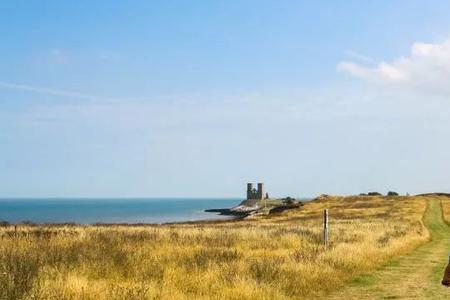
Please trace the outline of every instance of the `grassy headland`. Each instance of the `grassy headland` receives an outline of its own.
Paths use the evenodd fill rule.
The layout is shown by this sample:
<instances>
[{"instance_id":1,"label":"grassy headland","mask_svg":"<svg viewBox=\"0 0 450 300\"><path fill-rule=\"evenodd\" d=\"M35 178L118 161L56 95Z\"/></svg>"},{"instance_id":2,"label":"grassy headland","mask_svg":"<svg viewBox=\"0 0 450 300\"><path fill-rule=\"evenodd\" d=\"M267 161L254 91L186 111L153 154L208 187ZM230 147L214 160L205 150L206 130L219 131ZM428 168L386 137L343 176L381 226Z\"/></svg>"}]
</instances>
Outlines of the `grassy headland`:
<instances>
[{"instance_id":1,"label":"grassy headland","mask_svg":"<svg viewBox=\"0 0 450 300\"><path fill-rule=\"evenodd\" d=\"M326 293L337 288L356 275L370 271L386 262L390 257L407 253L429 239L428 231L423 226L422 219L426 206L426 197L379 197L359 196L355 197L323 197L297 210L289 210L280 215L260 216L247 220L199 224L179 224L160 226L42 226L7 226L0 228L0 299L251 299L283 299L312 297ZM322 226L322 211L325 207L330 210L330 246L322 246L321 230Z\"/></svg>"}]
</instances>

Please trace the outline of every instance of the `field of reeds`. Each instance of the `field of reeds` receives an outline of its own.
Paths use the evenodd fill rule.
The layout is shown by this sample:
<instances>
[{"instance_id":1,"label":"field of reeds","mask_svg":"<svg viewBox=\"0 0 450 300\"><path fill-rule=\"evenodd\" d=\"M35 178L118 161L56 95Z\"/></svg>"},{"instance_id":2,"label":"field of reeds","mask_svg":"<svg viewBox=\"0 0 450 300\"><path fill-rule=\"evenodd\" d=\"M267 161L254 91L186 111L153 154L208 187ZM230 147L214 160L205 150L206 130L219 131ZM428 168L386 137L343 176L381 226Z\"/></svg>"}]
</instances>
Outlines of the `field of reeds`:
<instances>
[{"instance_id":1,"label":"field of reeds","mask_svg":"<svg viewBox=\"0 0 450 300\"><path fill-rule=\"evenodd\" d=\"M198 224L151 226L57 226L6 225L0 228L0 299L245 299L287 299L310 298L327 293L339 287L356 275L369 272L390 258L410 251L428 239L428 232L423 226L422 217L426 207L426 199L422 197L323 197L297 210L289 211L278 216L258 217L251 220ZM330 245L324 246L322 242L322 211L326 207L330 212Z\"/></svg>"}]
</instances>

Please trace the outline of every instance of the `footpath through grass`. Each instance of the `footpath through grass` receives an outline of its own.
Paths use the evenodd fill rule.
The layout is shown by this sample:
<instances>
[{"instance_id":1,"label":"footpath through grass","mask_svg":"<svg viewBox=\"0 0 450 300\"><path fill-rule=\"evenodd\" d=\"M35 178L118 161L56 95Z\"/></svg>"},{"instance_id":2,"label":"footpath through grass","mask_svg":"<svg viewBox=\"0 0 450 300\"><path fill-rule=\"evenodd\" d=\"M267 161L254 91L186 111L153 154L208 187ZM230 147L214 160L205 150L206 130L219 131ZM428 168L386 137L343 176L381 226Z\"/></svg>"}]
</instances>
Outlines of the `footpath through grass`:
<instances>
[{"instance_id":1,"label":"footpath through grass","mask_svg":"<svg viewBox=\"0 0 450 300\"><path fill-rule=\"evenodd\" d=\"M369 275L361 276L357 278L350 284L342 289L331 295L327 296L327 299L431 299L450 299L450 289L443 287L440 283L442 278L443 272L448 260L448 253L450 250L450 227L443 221L441 206L439 197L428 197L428 207L424 216L424 223L430 232L431 236L431 241L420 247L408 255L392 260L380 269Z\"/></svg>"}]
</instances>

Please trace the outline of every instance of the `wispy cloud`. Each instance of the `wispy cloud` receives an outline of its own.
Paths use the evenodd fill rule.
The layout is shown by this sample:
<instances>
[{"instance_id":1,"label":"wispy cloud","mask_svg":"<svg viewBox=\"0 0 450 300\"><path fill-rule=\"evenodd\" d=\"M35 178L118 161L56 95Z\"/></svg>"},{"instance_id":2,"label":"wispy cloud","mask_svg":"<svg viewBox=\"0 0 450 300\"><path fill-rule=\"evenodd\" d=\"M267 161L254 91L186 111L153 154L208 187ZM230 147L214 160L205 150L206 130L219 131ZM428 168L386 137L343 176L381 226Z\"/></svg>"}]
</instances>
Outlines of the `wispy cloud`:
<instances>
[{"instance_id":1,"label":"wispy cloud","mask_svg":"<svg viewBox=\"0 0 450 300\"><path fill-rule=\"evenodd\" d=\"M346 55L359 61L371 64L375 64L377 63L376 60L366 55L351 50L347 50L345 53Z\"/></svg>"},{"instance_id":2,"label":"wispy cloud","mask_svg":"<svg viewBox=\"0 0 450 300\"><path fill-rule=\"evenodd\" d=\"M100 97L95 95L86 94L73 91L57 89L52 88L44 87L33 86L25 84L19 84L0 81L0 88L4 88L17 90L37 93L51 95L62 96L79 99L90 100L108 100L109 98Z\"/></svg>"},{"instance_id":3,"label":"wispy cloud","mask_svg":"<svg viewBox=\"0 0 450 300\"><path fill-rule=\"evenodd\" d=\"M160 100L177 100L189 98L189 97L185 95L175 94L170 94L148 97L137 98L135 97L114 97L91 94L70 90L68 90L50 87L45 87L26 84L6 82L7 81L0 81L0 88L9 89L20 91L36 93L49 95L60 96L91 102L117 103L132 102L148 102Z\"/></svg>"},{"instance_id":4,"label":"wispy cloud","mask_svg":"<svg viewBox=\"0 0 450 300\"><path fill-rule=\"evenodd\" d=\"M120 53L115 51L104 49L99 49L95 51L96 53L96 55L99 59L109 61L116 61L120 59L121 57Z\"/></svg>"},{"instance_id":5,"label":"wispy cloud","mask_svg":"<svg viewBox=\"0 0 450 300\"><path fill-rule=\"evenodd\" d=\"M440 43L428 43L416 42L411 47L410 53L406 56L402 56L389 62L382 61L375 64L375 66L367 66L362 64L349 61L343 61L338 64L337 71L345 72L353 76L373 82L396 84L405 87L409 87L422 89L428 92L446 93L450 93L450 40Z\"/></svg>"}]
</instances>

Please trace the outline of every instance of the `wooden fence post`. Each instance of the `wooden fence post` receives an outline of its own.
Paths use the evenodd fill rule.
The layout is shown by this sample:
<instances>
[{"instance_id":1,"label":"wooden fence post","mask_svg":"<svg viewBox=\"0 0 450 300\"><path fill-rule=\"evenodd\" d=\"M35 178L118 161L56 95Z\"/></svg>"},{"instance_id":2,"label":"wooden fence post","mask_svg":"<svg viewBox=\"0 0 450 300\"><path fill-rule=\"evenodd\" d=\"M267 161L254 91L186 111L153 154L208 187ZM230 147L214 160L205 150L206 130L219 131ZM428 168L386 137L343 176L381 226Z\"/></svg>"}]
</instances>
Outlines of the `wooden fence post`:
<instances>
[{"instance_id":1,"label":"wooden fence post","mask_svg":"<svg viewBox=\"0 0 450 300\"><path fill-rule=\"evenodd\" d=\"M323 239L324 245L326 245L327 246L329 241L328 232L328 225L329 221L328 214L328 209L324 209L323 218Z\"/></svg>"}]
</instances>

